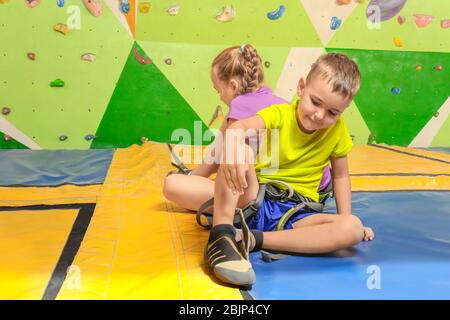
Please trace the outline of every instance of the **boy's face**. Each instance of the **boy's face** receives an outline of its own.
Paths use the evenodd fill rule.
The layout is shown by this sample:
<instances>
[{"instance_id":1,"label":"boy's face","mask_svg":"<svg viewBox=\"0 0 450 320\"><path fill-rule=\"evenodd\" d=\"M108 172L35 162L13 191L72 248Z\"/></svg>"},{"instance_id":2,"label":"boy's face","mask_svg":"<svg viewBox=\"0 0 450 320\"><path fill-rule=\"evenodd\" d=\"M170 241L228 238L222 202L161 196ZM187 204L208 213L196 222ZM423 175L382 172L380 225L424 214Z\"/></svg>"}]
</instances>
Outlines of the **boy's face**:
<instances>
[{"instance_id":1,"label":"boy's face","mask_svg":"<svg viewBox=\"0 0 450 320\"><path fill-rule=\"evenodd\" d=\"M319 129L323 129L331 126L336 123L341 115L351 102L351 99L346 98L336 92L332 92L332 86L328 81L320 76L315 76L306 83L303 78L300 79L298 87L298 94L301 96L300 105L297 111L297 118L300 122L301 129L307 133L311 133Z\"/></svg>"},{"instance_id":2,"label":"boy's face","mask_svg":"<svg viewBox=\"0 0 450 320\"><path fill-rule=\"evenodd\" d=\"M211 71L211 78L213 85L214 89L219 93L220 98L226 105L230 106L231 101L235 98L237 90L238 85L237 81L232 79L228 84L220 80L217 74L216 68L214 67Z\"/></svg>"}]
</instances>

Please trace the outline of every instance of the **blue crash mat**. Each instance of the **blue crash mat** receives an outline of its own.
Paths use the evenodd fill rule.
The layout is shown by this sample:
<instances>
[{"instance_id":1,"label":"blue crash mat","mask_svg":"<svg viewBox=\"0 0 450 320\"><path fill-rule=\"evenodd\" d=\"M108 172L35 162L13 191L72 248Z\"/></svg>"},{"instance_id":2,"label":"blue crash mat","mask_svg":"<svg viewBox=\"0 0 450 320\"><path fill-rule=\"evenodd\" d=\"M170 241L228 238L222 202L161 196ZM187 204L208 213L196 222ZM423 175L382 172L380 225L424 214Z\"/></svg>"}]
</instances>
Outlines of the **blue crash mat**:
<instances>
[{"instance_id":1,"label":"blue crash mat","mask_svg":"<svg viewBox=\"0 0 450 320\"><path fill-rule=\"evenodd\" d=\"M56 186L64 184L87 185L103 183L114 153L114 149L107 149L105 150L58 150L54 151L40 150L0 150L0 186Z\"/></svg>"},{"instance_id":2,"label":"blue crash mat","mask_svg":"<svg viewBox=\"0 0 450 320\"><path fill-rule=\"evenodd\" d=\"M353 249L324 256L290 256L286 259L269 263L262 261L260 253L251 253L251 260L257 276L257 280L250 293L255 299L450 299L450 192L391 192L387 193L353 193L353 210L361 219L365 225L374 228L375 240L371 242L362 242ZM334 201L329 201L330 211L334 213Z\"/></svg>"}]
</instances>

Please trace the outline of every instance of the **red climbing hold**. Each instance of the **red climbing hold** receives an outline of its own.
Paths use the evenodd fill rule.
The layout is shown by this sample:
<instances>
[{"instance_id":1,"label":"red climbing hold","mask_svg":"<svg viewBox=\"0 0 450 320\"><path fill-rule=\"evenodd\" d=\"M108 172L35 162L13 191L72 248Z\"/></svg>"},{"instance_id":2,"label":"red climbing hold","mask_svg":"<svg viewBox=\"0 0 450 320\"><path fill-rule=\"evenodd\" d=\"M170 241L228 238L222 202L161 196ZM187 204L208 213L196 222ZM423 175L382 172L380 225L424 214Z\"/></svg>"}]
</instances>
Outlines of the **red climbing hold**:
<instances>
[{"instance_id":1,"label":"red climbing hold","mask_svg":"<svg viewBox=\"0 0 450 320\"><path fill-rule=\"evenodd\" d=\"M25 4L30 8L34 8L36 7L40 4L41 0L25 0Z\"/></svg>"},{"instance_id":2,"label":"red climbing hold","mask_svg":"<svg viewBox=\"0 0 450 320\"><path fill-rule=\"evenodd\" d=\"M141 64L142 64L146 65L151 63L152 61L150 59L146 59L142 57L139 53L136 48L133 48L135 59Z\"/></svg>"}]
</instances>

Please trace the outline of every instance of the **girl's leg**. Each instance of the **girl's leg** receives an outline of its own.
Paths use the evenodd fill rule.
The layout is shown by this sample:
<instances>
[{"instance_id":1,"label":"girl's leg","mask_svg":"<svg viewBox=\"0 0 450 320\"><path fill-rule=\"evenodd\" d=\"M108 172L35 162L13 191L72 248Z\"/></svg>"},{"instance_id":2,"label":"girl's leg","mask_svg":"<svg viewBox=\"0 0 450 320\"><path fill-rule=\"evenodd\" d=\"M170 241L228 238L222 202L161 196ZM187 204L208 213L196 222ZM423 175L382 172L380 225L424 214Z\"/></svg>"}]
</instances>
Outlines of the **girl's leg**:
<instances>
[{"instance_id":1,"label":"girl's leg","mask_svg":"<svg viewBox=\"0 0 450 320\"><path fill-rule=\"evenodd\" d=\"M163 193L166 198L167 199L186 209L197 211L200 206L208 200L214 197L214 187L215 183L211 179L199 176L178 174L171 174L166 178L163 189ZM208 210L212 213L212 208Z\"/></svg>"},{"instance_id":2,"label":"girl's leg","mask_svg":"<svg viewBox=\"0 0 450 320\"><path fill-rule=\"evenodd\" d=\"M363 240L364 234L363 226L359 218L353 215L331 215L317 214L304 219L303 223L298 223L294 225L294 229L272 232L264 232L263 248L268 250L283 251L311 254L318 254L327 253L346 248L356 245Z\"/></svg>"},{"instance_id":3,"label":"girl's leg","mask_svg":"<svg viewBox=\"0 0 450 320\"><path fill-rule=\"evenodd\" d=\"M163 193L166 199L173 202L182 207L190 210L197 211L202 204L214 197L215 185L215 181L204 177L194 175L172 174L166 178L163 189ZM259 188L255 172L253 171L248 173L248 183L249 185L245 193L242 197L238 197L237 207L243 207L249 202L255 199ZM211 213L213 208L211 207L205 211ZM234 208L232 211L234 217ZM219 208L223 208L221 204Z\"/></svg>"}]
</instances>

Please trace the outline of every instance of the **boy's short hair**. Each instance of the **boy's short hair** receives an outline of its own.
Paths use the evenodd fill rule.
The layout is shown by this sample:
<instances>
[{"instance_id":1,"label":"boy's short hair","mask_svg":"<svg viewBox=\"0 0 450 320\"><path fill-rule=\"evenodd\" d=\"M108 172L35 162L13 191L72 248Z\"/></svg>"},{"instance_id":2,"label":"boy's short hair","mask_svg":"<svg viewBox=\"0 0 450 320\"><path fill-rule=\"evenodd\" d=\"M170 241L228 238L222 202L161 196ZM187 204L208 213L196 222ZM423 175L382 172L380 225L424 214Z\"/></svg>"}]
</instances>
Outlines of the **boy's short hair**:
<instances>
[{"instance_id":1,"label":"boy's short hair","mask_svg":"<svg viewBox=\"0 0 450 320\"><path fill-rule=\"evenodd\" d=\"M312 64L311 69L306 79L307 82L316 76L320 76L329 81L327 82L332 84L333 92L337 92L347 99L352 99L359 89L361 79L361 75L357 64L346 55L338 53L328 53L320 57Z\"/></svg>"}]
</instances>

